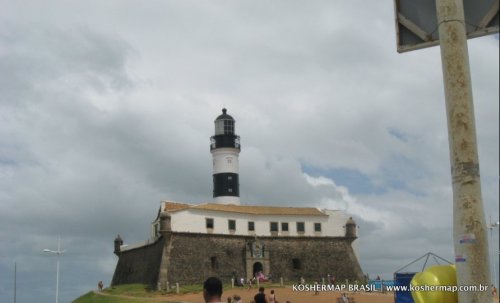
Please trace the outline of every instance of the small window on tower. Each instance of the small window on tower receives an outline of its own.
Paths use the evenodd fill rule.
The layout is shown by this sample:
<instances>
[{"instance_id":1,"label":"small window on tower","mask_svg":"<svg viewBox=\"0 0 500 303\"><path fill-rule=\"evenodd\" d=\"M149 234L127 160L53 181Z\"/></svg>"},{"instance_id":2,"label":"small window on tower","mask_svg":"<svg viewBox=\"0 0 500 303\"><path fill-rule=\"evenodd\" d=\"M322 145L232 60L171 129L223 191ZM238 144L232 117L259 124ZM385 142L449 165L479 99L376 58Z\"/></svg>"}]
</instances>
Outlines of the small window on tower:
<instances>
[{"instance_id":1,"label":"small window on tower","mask_svg":"<svg viewBox=\"0 0 500 303\"><path fill-rule=\"evenodd\" d=\"M253 221L249 221L248 224L248 231L255 231L255 223Z\"/></svg>"},{"instance_id":2,"label":"small window on tower","mask_svg":"<svg viewBox=\"0 0 500 303\"><path fill-rule=\"evenodd\" d=\"M231 157L227 157L229 158L225 158L227 159L227 163L230 164L232 163L232 158Z\"/></svg>"},{"instance_id":3,"label":"small window on tower","mask_svg":"<svg viewBox=\"0 0 500 303\"><path fill-rule=\"evenodd\" d=\"M229 188L228 191L230 193L232 193L232 188Z\"/></svg>"},{"instance_id":4,"label":"small window on tower","mask_svg":"<svg viewBox=\"0 0 500 303\"><path fill-rule=\"evenodd\" d=\"M158 224L154 224L153 227L154 227L153 236L155 237L159 236L159 224L157 223Z\"/></svg>"},{"instance_id":5,"label":"small window on tower","mask_svg":"<svg viewBox=\"0 0 500 303\"><path fill-rule=\"evenodd\" d=\"M212 218L206 218L206 228L209 229L213 229L214 227L214 219Z\"/></svg>"},{"instance_id":6,"label":"small window on tower","mask_svg":"<svg viewBox=\"0 0 500 303\"><path fill-rule=\"evenodd\" d=\"M228 176L228 180L232 180L232 176Z\"/></svg>"},{"instance_id":7,"label":"small window on tower","mask_svg":"<svg viewBox=\"0 0 500 303\"><path fill-rule=\"evenodd\" d=\"M224 120L224 134L233 134L234 132L234 121L230 120Z\"/></svg>"}]
</instances>

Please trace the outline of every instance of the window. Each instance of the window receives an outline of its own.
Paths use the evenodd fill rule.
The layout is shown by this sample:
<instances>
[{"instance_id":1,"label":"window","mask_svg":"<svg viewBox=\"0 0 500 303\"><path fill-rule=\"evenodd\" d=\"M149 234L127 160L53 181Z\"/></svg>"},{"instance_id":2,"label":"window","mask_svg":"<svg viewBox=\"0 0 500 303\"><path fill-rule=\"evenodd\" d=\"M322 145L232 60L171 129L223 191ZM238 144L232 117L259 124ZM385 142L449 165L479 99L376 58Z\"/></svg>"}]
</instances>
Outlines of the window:
<instances>
[{"instance_id":1,"label":"window","mask_svg":"<svg viewBox=\"0 0 500 303\"><path fill-rule=\"evenodd\" d=\"M248 224L248 231L255 231L255 223L253 221L249 221Z\"/></svg>"},{"instance_id":2,"label":"window","mask_svg":"<svg viewBox=\"0 0 500 303\"><path fill-rule=\"evenodd\" d=\"M233 232L236 228L236 221L234 220L228 220L228 228L229 230L233 230Z\"/></svg>"},{"instance_id":3,"label":"window","mask_svg":"<svg viewBox=\"0 0 500 303\"><path fill-rule=\"evenodd\" d=\"M297 222L297 232L302 233L306 232L305 231L305 223L303 222Z\"/></svg>"},{"instance_id":4,"label":"window","mask_svg":"<svg viewBox=\"0 0 500 303\"><path fill-rule=\"evenodd\" d=\"M159 235L159 223L157 223L153 225L154 229L153 233L153 237L154 235L155 237Z\"/></svg>"},{"instance_id":5,"label":"window","mask_svg":"<svg viewBox=\"0 0 500 303\"><path fill-rule=\"evenodd\" d=\"M232 193L232 188L228 188L228 192L231 193Z\"/></svg>"},{"instance_id":6,"label":"window","mask_svg":"<svg viewBox=\"0 0 500 303\"><path fill-rule=\"evenodd\" d=\"M216 256L212 256L210 259L211 265L211 269L214 270L218 269L218 261Z\"/></svg>"},{"instance_id":7,"label":"window","mask_svg":"<svg viewBox=\"0 0 500 303\"><path fill-rule=\"evenodd\" d=\"M278 232L278 222L270 222L270 231L273 232Z\"/></svg>"},{"instance_id":8,"label":"window","mask_svg":"<svg viewBox=\"0 0 500 303\"><path fill-rule=\"evenodd\" d=\"M281 225L281 229L283 232L287 232L289 231L289 227L288 222L282 222Z\"/></svg>"},{"instance_id":9,"label":"window","mask_svg":"<svg viewBox=\"0 0 500 303\"><path fill-rule=\"evenodd\" d=\"M293 259L292 260L292 265L293 269L298 270L302 269L301 268L301 260L296 258L295 258Z\"/></svg>"},{"instance_id":10,"label":"window","mask_svg":"<svg viewBox=\"0 0 500 303\"><path fill-rule=\"evenodd\" d=\"M209 229L213 229L214 227L214 219L212 218L206 218L206 228Z\"/></svg>"},{"instance_id":11,"label":"window","mask_svg":"<svg viewBox=\"0 0 500 303\"><path fill-rule=\"evenodd\" d=\"M317 232L321 232L322 230L321 223L314 223L314 231Z\"/></svg>"},{"instance_id":12,"label":"window","mask_svg":"<svg viewBox=\"0 0 500 303\"><path fill-rule=\"evenodd\" d=\"M224 134L233 134L234 132L234 121L230 120L224 120Z\"/></svg>"},{"instance_id":13,"label":"window","mask_svg":"<svg viewBox=\"0 0 500 303\"><path fill-rule=\"evenodd\" d=\"M232 180L232 176L228 176L228 180Z\"/></svg>"}]
</instances>

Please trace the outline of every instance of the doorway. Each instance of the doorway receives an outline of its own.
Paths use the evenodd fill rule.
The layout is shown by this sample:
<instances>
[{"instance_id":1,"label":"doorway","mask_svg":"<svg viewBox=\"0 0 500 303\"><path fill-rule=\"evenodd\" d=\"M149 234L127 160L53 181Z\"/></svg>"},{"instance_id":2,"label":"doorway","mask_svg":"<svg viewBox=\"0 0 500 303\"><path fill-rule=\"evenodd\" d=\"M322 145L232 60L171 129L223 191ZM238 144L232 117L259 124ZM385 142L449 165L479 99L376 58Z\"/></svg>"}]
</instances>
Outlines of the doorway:
<instances>
[{"instance_id":1,"label":"doorway","mask_svg":"<svg viewBox=\"0 0 500 303\"><path fill-rule=\"evenodd\" d=\"M255 262L253 265L253 277L256 277L258 273L262 272L262 274L264 270L263 269L263 264L260 262Z\"/></svg>"}]
</instances>

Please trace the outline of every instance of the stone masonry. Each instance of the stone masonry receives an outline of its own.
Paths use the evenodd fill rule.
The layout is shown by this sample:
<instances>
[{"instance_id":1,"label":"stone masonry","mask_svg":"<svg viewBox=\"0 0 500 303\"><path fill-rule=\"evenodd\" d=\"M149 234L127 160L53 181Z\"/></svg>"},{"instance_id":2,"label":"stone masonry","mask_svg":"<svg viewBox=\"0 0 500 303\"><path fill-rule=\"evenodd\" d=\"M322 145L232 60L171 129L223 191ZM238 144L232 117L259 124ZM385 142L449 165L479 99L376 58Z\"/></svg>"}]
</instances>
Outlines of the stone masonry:
<instances>
[{"instance_id":1,"label":"stone masonry","mask_svg":"<svg viewBox=\"0 0 500 303\"><path fill-rule=\"evenodd\" d=\"M138 283L150 285L154 289L166 287L167 283L176 283L187 284L200 283L209 276L219 276L226 284L234 277L242 277L246 279L253 277L255 271L263 271L266 275L270 273L278 281L281 276L285 281L297 281L302 277L311 282L333 274L339 282L348 279L352 281L363 281L363 273L350 243L356 238L344 237L261 237L170 232L163 232L161 236L152 244L116 253L119 259L111 285ZM254 248L259 247L259 252Z\"/></svg>"}]
</instances>

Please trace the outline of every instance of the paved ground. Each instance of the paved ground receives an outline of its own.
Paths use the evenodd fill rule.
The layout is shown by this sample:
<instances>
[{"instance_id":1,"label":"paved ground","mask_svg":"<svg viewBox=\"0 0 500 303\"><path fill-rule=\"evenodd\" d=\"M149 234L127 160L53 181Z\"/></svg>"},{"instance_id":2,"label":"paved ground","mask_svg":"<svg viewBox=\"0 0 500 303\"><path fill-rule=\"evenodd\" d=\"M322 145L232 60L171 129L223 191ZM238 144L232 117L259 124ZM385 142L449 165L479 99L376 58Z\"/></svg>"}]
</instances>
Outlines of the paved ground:
<instances>
[{"instance_id":1,"label":"paved ground","mask_svg":"<svg viewBox=\"0 0 500 303\"><path fill-rule=\"evenodd\" d=\"M290 303L337 303L341 293L337 292L321 292L317 295L313 292L294 292L290 286L285 288L274 288L276 296L279 303L286 303L286 301L290 301ZM360 292L358 293L348 293L348 296L352 299L350 303L394 303L394 297L392 293L383 294L378 292L368 293ZM154 296L150 298L143 298L143 302L172 302L195 303L204 303L201 292L179 295L168 295ZM223 299L227 299L227 297L231 297L235 294L241 295L243 303L250 303L257 291L255 288L250 290L238 288L226 290L223 295ZM494 303L499 303L499 299L497 295L492 302ZM96 294L109 296L110 295L102 292L96 292ZM133 299L134 297L122 295L117 297L129 298ZM271 288L267 288L266 292L268 295Z\"/></svg>"},{"instance_id":2,"label":"paved ground","mask_svg":"<svg viewBox=\"0 0 500 303\"><path fill-rule=\"evenodd\" d=\"M337 292L321 292L317 295L313 292L294 292L290 287L285 288L276 288L275 291L276 297L279 303L286 303L287 300L293 303L337 303L337 299L340 297L341 293ZM381 294L383 293L363 293L348 293L349 297L354 299L354 303L394 303L394 297L393 293ZM250 303L253 299L253 297L258 290L254 289L249 290L239 288L226 290L223 295L224 300L225 299L235 294L241 295L243 303ZM165 299L172 301L191 303L204 303L201 292L196 294L172 295L166 296ZM496 303L500 302L497 295L493 302ZM269 294L270 288L266 289L266 294Z\"/></svg>"},{"instance_id":3,"label":"paved ground","mask_svg":"<svg viewBox=\"0 0 500 303\"><path fill-rule=\"evenodd\" d=\"M276 288L275 291L276 297L279 303L286 303L287 300L293 303L336 303L341 294L338 292L321 292L317 295L313 292L295 292L290 288ZM370 293L362 293L350 294L349 292L348 296L354 298L355 303L393 303L394 299L392 294ZM250 303L257 291L256 289L247 290L239 288L226 290L223 295L224 299L235 294L241 295L243 303ZM174 295L165 296L167 300L194 303L204 303L201 292L196 294ZM270 289L266 289L266 293L269 294Z\"/></svg>"}]
</instances>

